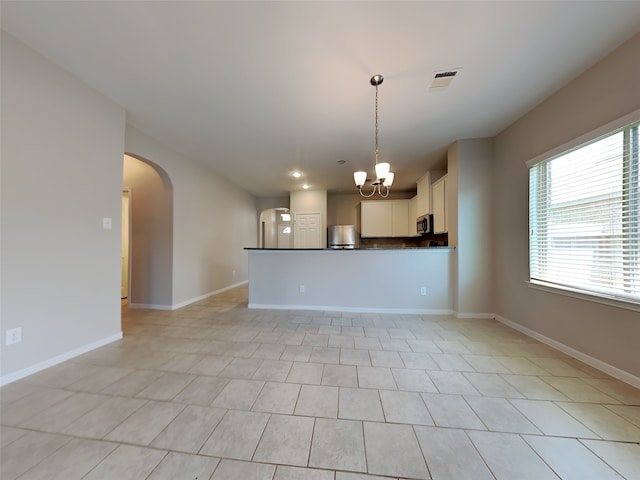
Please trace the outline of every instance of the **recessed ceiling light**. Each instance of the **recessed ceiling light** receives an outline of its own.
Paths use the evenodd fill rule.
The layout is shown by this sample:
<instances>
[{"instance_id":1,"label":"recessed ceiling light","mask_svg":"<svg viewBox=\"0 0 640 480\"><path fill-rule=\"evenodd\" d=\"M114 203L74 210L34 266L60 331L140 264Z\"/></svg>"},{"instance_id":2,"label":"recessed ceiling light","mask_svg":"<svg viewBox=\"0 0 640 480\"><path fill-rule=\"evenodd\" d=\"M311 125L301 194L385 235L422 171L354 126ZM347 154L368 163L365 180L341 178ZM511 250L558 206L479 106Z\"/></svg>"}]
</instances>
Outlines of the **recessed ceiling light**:
<instances>
[{"instance_id":1,"label":"recessed ceiling light","mask_svg":"<svg viewBox=\"0 0 640 480\"><path fill-rule=\"evenodd\" d=\"M295 171L291 173L291 176L295 178L299 178L303 175L298 171Z\"/></svg>"},{"instance_id":2,"label":"recessed ceiling light","mask_svg":"<svg viewBox=\"0 0 640 480\"><path fill-rule=\"evenodd\" d=\"M309 189L309 185L308 184L304 184L303 183L302 188L306 190L307 189Z\"/></svg>"}]
</instances>

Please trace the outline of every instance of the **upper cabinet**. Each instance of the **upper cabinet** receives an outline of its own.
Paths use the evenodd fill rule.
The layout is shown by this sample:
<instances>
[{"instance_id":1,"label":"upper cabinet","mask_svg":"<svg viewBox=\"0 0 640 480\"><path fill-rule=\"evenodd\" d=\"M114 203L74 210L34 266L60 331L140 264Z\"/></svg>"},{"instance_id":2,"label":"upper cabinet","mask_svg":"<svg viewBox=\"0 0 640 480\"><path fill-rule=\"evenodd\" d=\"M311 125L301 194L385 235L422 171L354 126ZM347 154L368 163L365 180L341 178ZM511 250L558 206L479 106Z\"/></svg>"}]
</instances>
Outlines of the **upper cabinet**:
<instances>
[{"instance_id":1,"label":"upper cabinet","mask_svg":"<svg viewBox=\"0 0 640 480\"><path fill-rule=\"evenodd\" d=\"M420 236L420 233L418 233L416 220L419 216L417 212L418 210L418 196L416 195L409 200L408 231L409 236Z\"/></svg>"},{"instance_id":2,"label":"upper cabinet","mask_svg":"<svg viewBox=\"0 0 640 480\"><path fill-rule=\"evenodd\" d=\"M405 237L409 236L409 208L410 200L392 200L393 219L392 236L397 237Z\"/></svg>"},{"instance_id":3,"label":"upper cabinet","mask_svg":"<svg viewBox=\"0 0 640 480\"><path fill-rule=\"evenodd\" d=\"M376 201L361 201L361 237L405 237L409 236L409 206L410 200L380 200Z\"/></svg>"},{"instance_id":4,"label":"upper cabinet","mask_svg":"<svg viewBox=\"0 0 640 480\"><path fill-rule=\"evenodd\" d=\"M431 198L431 176L430 172L428 172L420 178L417 182L417 207L416 218L427 214L432 213Z\"/></svg>"},{"instance_id":5,"label":"upper cabinet","mask_svg":"<svg viewBox=\"0 0 640 480\"><path fill-rule=\"evenodd\" d=\"M361 237L387 237L392 236L393 222L393 210L390 201L361 201Z\"/></svg>"},{"instance_id":6,"label":"upper cabinet","mask_svg":"<svg viewBox=\"0 0 640 480\"><path fill-rule=\"evenodd\" d=\"M434 233L444 233L448 232L447 217L447 203L446 199L447 183L447 175L446 175L433 183L432 188L433 227Z\"/></svg>"}]
</instances>

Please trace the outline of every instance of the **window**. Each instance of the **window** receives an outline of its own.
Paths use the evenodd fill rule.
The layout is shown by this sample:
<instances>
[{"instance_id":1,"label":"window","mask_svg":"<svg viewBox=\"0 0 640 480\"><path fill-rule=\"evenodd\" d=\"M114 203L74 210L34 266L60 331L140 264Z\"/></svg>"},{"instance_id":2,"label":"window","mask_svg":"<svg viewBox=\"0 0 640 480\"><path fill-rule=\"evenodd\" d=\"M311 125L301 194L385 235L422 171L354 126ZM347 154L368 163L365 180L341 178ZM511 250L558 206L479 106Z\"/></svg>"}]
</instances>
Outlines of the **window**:
<instances>
[{"instance_id":1,"label":"window","mask_svg":"<svg viewBox=\"0 0 640 480\"><path fill-rule=\"evenodd\" d=\"M569 150L529 165L530 281L534 283L640 304L640 227L639 122L636 121Z\"/></svg>"}]
</instances>

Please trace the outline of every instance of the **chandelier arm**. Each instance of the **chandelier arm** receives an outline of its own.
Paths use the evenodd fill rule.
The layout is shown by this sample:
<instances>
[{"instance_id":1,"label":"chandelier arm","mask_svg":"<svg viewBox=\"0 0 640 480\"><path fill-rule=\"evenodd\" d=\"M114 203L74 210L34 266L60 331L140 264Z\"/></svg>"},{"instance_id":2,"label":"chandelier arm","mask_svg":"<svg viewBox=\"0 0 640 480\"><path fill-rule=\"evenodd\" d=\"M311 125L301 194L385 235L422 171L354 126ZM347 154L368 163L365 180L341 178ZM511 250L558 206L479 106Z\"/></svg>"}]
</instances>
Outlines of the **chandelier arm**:
<instances>
[{"instance_id":1,"label":"chandelier arm","mask_svg":"<svg viewBox=\"0 0 640 480\"><path fill-rule=\"evenodd\" d=\"M378 187L380 196L383 198L387 198L389 195L390 191L389 187L385 187L385 190L386 188L384 195L382 192L382 185L379 185Z\"/></svg>"},{"instance_id":2,"label":"chandelier arm","mask_svg":"<svg viewBox=\"0 0 640 480\"><path fill-rule=\"evenodd\" d=\"M367 195L363 193L362 188L363 187L359 187L359 192L361 196L365 198L369 198L373 196L374 195L376 191L376 187L374 186L373 185L373 189L371 193Z\"/></svg>"}]
</instances>

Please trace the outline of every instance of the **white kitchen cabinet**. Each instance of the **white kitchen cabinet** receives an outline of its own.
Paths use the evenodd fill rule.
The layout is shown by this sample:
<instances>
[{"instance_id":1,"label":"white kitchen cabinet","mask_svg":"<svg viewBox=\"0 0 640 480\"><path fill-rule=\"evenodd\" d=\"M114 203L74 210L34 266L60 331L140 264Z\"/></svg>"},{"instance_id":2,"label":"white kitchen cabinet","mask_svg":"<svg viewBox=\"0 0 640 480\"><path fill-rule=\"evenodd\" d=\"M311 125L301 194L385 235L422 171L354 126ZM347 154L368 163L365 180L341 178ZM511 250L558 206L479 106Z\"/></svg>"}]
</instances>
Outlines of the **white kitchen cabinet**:
<instances>
[{"instance_id":1,"label":"white kitchen cabinet","mask_svg":"<svg viewBox=\"0 0 640 480\"><path fill-rule=\"evenodd\" d=\"M390 202L386 201L361 201L361 237L388 237L392 236L393 226L393 208Z\"/></svg>"},{"instance_id":2,"label":"white kitchen cabinet","mask_svg":"<svg viewBox=\"0 0 640 480\"><path fill-rule=\"evenodd\" d=\"M409 200L409 207L408 230L408 236L418 236L420 235L417 230L417 219L419 215L417 214L418 208L418 199L417 195Z\"/></svg>"},{"instance_id":3,"label":"white kitchen cabinet","mask_svg":"<svg viewBox=\"0 0 640 480\"><path fill-rule=\"evenodd\" d=\"M431 176L430 172L426 172L417 182L417 212L416 218L427 214L432 213L431 200Z\"/></svg>"},{"instance_id":4,"label":"white kitchen cabinet","mask_svg":"<svg viewBox=\"0 0 640 480\"><path fill-rule=\"evenodd\" d=\"M393 223L392 232L392 236L397 237L405 237L409 236L409 229L408 225L409 213L409 206L410 200L391 200L393 212L392 219Z\"/></svg>"},{"instance_id":5,"label":"white kitchen cabinet","mask_svg":"<svg viewBox=\"0 0 640 480\"><path fill-rule=\"evenodd\" d=\"M448 232L447 217L447 202L446 198L447 182L447 175L446 175L433 183L432 188L433 225L433 229L434 233L444 233Z\"/></svg>"},{"instance_id":6,"label":"white kitchen cabinet","mask_svg":"<svg viewBox=\"0 0 640 480\"><path fill-rule=\"evenodd\" d=\"M378 201L361 201L361 237L407 237L409 234L409 200L382 200Z\"/></svg>"}]
</instances>

